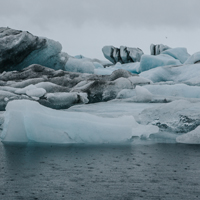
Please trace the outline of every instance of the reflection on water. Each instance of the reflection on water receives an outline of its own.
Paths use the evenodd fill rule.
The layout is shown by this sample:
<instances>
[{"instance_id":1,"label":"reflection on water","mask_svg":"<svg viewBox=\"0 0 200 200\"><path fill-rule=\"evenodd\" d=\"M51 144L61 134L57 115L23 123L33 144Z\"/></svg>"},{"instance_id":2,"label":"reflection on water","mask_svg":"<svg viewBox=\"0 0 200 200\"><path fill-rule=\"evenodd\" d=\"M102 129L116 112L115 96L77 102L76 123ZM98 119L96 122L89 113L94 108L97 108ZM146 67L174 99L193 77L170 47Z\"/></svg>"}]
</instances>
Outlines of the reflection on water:
<instances>
[{"instance_id":1,"label":"reflection on water","mask_svg":"<svg viewBox=\"0 0 200 200\"><path fill-rule=\"evenodd\" d=\"M0 147L0 199L82 199L177 199L200 199L200 193L199 189L200 183L200 146L194 145L168 144L119 145L67 145L63 146L47 145L24 145L2 144L1 142Z\"/></svg>"}]
</instances>

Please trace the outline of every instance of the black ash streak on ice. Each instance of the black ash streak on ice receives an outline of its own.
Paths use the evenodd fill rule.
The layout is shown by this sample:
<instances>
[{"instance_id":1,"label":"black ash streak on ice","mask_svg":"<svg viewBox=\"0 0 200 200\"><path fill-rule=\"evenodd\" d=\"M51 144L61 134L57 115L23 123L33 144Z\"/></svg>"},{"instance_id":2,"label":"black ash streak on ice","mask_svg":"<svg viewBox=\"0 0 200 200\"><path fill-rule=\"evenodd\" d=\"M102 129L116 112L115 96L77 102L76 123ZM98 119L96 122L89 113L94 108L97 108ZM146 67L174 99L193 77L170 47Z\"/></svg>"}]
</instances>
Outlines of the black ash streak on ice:
<instances>
[{"instance_id":1,"label":"black ash streak on ice","mask_svg":"<svg viewBox=\"0 0 200 200\"><path fill-rule=\"evenodd\" d=\"M66 146L36 145L1 145L1 149L0 153L1 159L0 165L1 171L0 193L1 199L114 199L150 199L154 200L161 199L199 199L200 193L199 188L200 184L199 169L200 165L198 161L200 156L199 146L194 145L170 144L155 144L127 145L70 145Z\"/></svg>"}]
</instances>

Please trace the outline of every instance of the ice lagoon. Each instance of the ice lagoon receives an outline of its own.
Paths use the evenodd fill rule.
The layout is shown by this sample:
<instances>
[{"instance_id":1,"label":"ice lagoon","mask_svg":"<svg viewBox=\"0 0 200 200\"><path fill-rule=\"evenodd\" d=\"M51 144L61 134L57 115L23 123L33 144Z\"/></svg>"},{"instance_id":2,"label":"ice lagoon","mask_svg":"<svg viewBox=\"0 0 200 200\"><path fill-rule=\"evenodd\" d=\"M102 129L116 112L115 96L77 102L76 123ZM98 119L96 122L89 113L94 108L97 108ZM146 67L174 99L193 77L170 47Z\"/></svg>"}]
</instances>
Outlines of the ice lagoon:
<instances>
[{"instance_id":1,"label":"ice lagoon","mask_svg":"<svg viewBox=\"0 0 200 200\"><path fill-rule=\"evenodd\" d=\"M145 55L141 49L122 46L118 47L108 46L101 48L107 61L88 58L81 55L71 56L62 51L62 45L58 42L45 38L34 36L28 32L1 27L0 32L1 57L0 64L0 150L0 199L153 199L199 199L200 194L199 189L200 182L199 171L199 156L200 130L200 78L200 52L190 55L184 47L173 48L160 44L150 46L150 55Z\"/></svg>"},{"instance_id":2,"label":"ice lagoon","mask_svg":"<svg viewBox=\"0 0 200 200\"><path fill-rule=\"evenodd\" d=\"M0 199L70 199L74 200L81 199L109 199L145 199L156 200L161 199L166 200L177 199L199 199L200 195L199 189L200 185L199 165L200 149L199 145L175 144L154 144L146 142L142 144L132 145L112 145L108 144L100 145L81 145L73 144L61 146L55 145L4 145L0 142L0 156L1 160L0 165Z\"/></svg>"}]
</instances>

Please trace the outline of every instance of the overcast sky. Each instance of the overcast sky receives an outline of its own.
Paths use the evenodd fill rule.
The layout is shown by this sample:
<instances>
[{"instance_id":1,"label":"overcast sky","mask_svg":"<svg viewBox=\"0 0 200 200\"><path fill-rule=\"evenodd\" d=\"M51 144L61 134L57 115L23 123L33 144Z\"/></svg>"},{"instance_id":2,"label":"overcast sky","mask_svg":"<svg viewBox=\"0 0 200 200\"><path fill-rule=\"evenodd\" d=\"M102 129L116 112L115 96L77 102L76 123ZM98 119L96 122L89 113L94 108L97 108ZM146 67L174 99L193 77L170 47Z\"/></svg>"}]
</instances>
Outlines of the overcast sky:
<instances>
[{"instance_id":1,"label":"overcast sky","mask_svg":"<svg viewBox=\"0 0 200 200\"><path fill-rule=\"evenodd\" d=\"M122 45L130 47L140 47L146 54L150 53L149 47L151 43L158 44L162 43L172 47L186 47L191 55L200 50L200 0L34 0L0 0L0 20L1 26L6 26L17 29L31 32L35 35L42 36L59 41L62 45L64 51L73 56L81 54L87 57L103 59L103 55L101 51L102 47L106 45L112 45L118 47Z\"/></svg>"}]
</instances>

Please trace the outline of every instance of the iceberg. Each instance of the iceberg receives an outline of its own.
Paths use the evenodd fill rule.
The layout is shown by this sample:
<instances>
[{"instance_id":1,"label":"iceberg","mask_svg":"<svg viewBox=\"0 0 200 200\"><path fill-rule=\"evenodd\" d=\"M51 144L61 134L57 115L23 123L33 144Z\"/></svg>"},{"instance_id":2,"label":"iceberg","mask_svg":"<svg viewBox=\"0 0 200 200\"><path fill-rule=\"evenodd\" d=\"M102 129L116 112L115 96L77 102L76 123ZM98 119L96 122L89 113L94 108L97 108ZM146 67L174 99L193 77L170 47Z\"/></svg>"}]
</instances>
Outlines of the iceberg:
<instances>
[{"instance_id":1,"label":"iceberg","mask_svg":"<svg viewBox=\"0 0 200 200\"><path fill-rule=\"evenodd\" d=\"M141 56L144 54L142 50L138 48L133 48L122 46L119 47L121 48L117 48L113 46L104 46L102 49L103 55L104 53L105 58L112 62L114 64L116 64L118 62L123 63L121 64L125 63L140 62Z\"/></svg>"},{"instance_id":2,"label":"iceberg","mask_svg":"<svg viewBox=\"0 0 200 200\"><path fill-rule=\"evenodd\" d=\"M87 73L94 74L95 65L90 61L87 60L74 58L70 57L66 63L64 68L65 68L66 71L73 72Z\"/></svg>"},{"instance_id":3,"label":"iceberg","mask_svg":"<svg viewBox=\"0 0 200 200\"><path fill-rule=\"evenodd\" d=\"M135 88L136 89L124 89L119 92L116 98L118 99L122 99L129 98L133 97L135 102L149 102L153 99L152 98L153 95L145 88L137 85Z\"/></svg>"},{"instance_id":4,"label":"iceberg","mask_svg":"<svg viewBox=\"0 0 200 200\"><path fill-rule=\"evenodd\" d=\"M152 82L156 83L160 82L164 82L171 81L175 83L184 83L188 85L200 86L200 78L199 80L200 74L200 64L194 64L190 65L186 65L174 66L170 66L158 67L145 72L140 73L140 76L151 80Z\"/></svg>"},{"instance_id":5,"label":"iceberg","mask_svg":"<svg viewBox=\"0 0 200 200\"><path fill-rule=\"evenodd\" d=\"M178 60L166 54L160 54L155 56L151 55L143 55L141 58L139 71L141 72L145 71L162 66L173 65L181 65L181 62Z\"/></svg>"},{"instance_id":6,"label":"iceberg","mask_svg":"<svg viewBox=\"0 0 200 200\"><path fill-rule=\"evenodd\" d=\"M156 44L158 45L151 44L150 47L150 51L151 55L159 55L161 53L166 50L171 49L171 48L166 45L160 44Z\"/></svg>"},{"instance_id":7,"label":"iceberg","mask_svg":"<svg viewBox=\"0 0 200 200\"><path fill-rule=\"evenodd\" d=\"M191 64L195 64L200 62L200 52L197 52L195 53L188 58L184 63L186 65Z\"/></svg>"},{"instance_id":8,"label":"iceberg","mask_svg":"<svg viewBox=\"0 0 200 200\"><path fill-rule=\"evenodd\" d=\"M114 59L112 54L113 54L115 47L111 46L104 46L102 49L102 51L106 59L108 59L110 62L115 64L116 63L115 59Z\"/></svg>"},{"instance_id":9,"label":"iceberg","mask_svg":"<svg viewBox=\"0 0 200 200\"><path fill-rule=\"evenodd\" d=\"M123 64L122 64L119 62L118 61L115 65L103 68L98 67L98 68L95 66L94 74L101 75L109 75L113 73L111 72L117 71L115 70L122 69L128 71L134 74L138 74L139 73L140 63L138 62Z\"/></svg>"},{"instance_id":10,"label":"iceberg","mask_svg":"<svg viewBox=\"0 0 200 200\"><path fill-rule=\"evenodd\" d=\"M163 51L161 54L165 54L170 56L178 60L183 64L190 56L190 53L189 55L186 48L182 48L178 47L180 48L174 48Z\"/></svg>"},{"instance_id":11,"label":"iceberg","mask_svg":"<svg viewBox=\"0 0 200 200\"><path fill-rule=\"evenodd\" d=\"M63 46L58 42L45 38L34 36L28 32L24 31L20 31L8 28L1 27L0 30L0 72L6 71L21 70L26 67L32 64L39 64L51 68L58 70L59 69L64 69L64 66L67 61L69 57L67 53L61 52Z\"/></svg>"},{"instance_id":12,"label":"iceberg","mask_svg":"<svg viewBox=\"0 0 200 200\"><path fill-rule=\"evenodd\" d=\"M36 37L29 33L24 31L20 31L4 27L1 27L0 30L0 72L11 70L18 69L17 65L18 65L32 52L41 49L45 47L47 41L43 38Z\"/></svg>"},{"instance_id":13,"label":"iceberg","mask_svg":"<svg viewBox=\"0 0 200 200\"><path fill-rule=\"evenodd\" d=\"M150 134L158 131L157 127L150 125L145 126L137 123L133 116L124 116L116 118L112 118L100 117L86 113L81 112L57 111L42 106L37 102L25 100L18 101L9 102L6 108L6 111L3 116L5 121L1 125L3 129L1 136L2 142L27 142L54 143L60 144L75 143L113 143L130 142L133 136L141 137L144 134L147 138Z\"/></svg>"}]
</instances>

